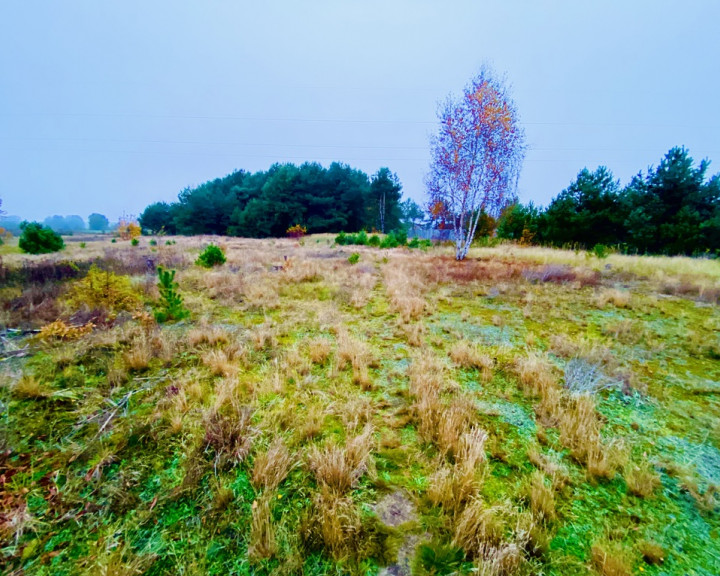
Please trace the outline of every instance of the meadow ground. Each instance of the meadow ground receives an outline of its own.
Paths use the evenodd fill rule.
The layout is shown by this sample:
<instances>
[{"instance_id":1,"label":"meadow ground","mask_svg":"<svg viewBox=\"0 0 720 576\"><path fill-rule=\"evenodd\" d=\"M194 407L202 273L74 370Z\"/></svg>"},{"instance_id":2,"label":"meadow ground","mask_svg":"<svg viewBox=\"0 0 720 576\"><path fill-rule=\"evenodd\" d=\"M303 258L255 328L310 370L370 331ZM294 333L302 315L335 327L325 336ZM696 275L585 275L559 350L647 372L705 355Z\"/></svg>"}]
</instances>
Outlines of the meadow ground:
<instances>
[{"instance_id":1,"label":"meadow ground","mask_svg":"<svg viewBox=\"0 0 720 576\"><path fill-rule=\"evenodd\" d=\"M416 250L333 246L332 237L312 236L301 241L192 238L141 238L139 246L90 237L51 257L25 257L10 245L0 248L0 326L6 326L0 353L0 568L8 574L487 574L717 575L720 571L720 311L720 262L708 260L612 256L601 260L583 253L512 246L473 249L467 262L454 262L451 248ZM190 318L158 325L151 314L159 298L155 265L173 269ZM209 271L194 264L197 254L212 240L225 249L228 263Z\"/></svg>"}]
</instances>

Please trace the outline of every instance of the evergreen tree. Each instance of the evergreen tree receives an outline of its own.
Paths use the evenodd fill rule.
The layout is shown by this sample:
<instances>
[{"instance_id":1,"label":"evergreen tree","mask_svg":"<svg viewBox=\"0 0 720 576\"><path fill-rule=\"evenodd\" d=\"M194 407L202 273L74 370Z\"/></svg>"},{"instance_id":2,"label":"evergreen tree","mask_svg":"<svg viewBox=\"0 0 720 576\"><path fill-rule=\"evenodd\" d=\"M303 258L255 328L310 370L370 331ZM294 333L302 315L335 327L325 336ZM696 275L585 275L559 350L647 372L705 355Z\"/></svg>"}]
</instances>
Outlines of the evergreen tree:
<instances>
[{"instance_id":1,"label":"evergreen tree","mask_svg":"<svg viewBox=\"0 0 720 576\"><path fill-rule=\"evenodd\" d=\"M627 239L630 246L640 252L679 254L689 254L720 249L720 175L715 175L706 182L706 173L709 166L709 160L703 160L697 168L693 168L693 161L685 147L675 147L666 154L657 169L650 168L645 176L641 174L635 176L624 192L623 201L627 215L624 223L627 231Z\"/></svg>"},{"instance_id":2,"label":"evergreen tree","mask_svg":"<svg viewBox=\"0 0 720 576\"><path fill-rule=\"evenodd\" d=\"M611 245L624 241L622 206L620 202L620 185L607 168L601 166L592 173L586 167L578 175L575 181L552 201L544 214L542 236L544 241L557 246L577 244L590 248L597 244Z\"/></svg>"}]
</instances>

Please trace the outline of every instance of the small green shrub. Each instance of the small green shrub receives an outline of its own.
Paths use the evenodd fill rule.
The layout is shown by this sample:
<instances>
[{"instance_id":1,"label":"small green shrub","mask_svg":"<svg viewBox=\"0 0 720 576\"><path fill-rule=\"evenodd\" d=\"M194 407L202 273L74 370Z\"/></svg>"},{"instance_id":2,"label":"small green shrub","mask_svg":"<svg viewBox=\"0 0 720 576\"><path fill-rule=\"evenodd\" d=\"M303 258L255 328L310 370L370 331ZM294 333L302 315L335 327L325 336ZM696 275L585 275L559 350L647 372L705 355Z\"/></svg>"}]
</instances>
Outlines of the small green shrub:
<instances>
[{"instance_id":1,"label":"small green shrub","mask_svg":"<svg viewBox=\"0 0 720 576\"><path fill-rule=\"evenodd\" d=\"M112 238L111 240L111 244L112 242L113 244L117 242L116 238Z\"/></svg>"},{"instance_id":2,"label":"small green shrub","mask_svg":"<svg viewBox=\"0 0 720 576\"><path fill-rule=\"evenodd\" d=\"M377 247L380 245L381 241L378 235L374 234L368 240L368 245L372 246Z\"/></svg>"},{"instance_id":3,"label":"small green shrub","mask_svg":"<svg viewBox=\"0 0 720 576\"><path fill-rule=\"evenodd\" d=\"M355 252L348 257L348 262L352 265L356 264L359 260L360 258L360 254Z\"/></svg>"},{"instance_id":4,"label":"small green shrub","mask_svg":"<svg viewBox=\"0 0 720 576\"><path fill-rule=\"evenodd\" d=\"M80 248L82 249L86 248L86 242L80 242L79 245Z\"/></svg>"},{"instance_id":5,"label":"small green shrub","mask_svg":"<svg viewBox=\"0 0 720 576\"><path fill-rule=\"evenodd\" d=\"M151 239L149 242L149 245L152 246L157 246L157 241L155 239Z\"/></svg>"},{"instance_id":6,"label":"small green shrub","mask_svg":"<svg viewBox=\"0 0 720 576\"><path fill-rule=\"evenodd\" d=\"M178 283L174 281L176 271L164 269L160 265L157 270L158 274L158 287L160 294L160 298L155 311L155 319L159 322L176 321L189 317L189 312L184 306L183 298L178 292Z\"/></svg>"},{"instance_id":7,"label":"small green shrub","mask_svg":"<svg viewBox=\"0 0 720 576\"><path fill-rule=\"evenodd\" d=\"M610 253L610 249L606 246L602 244L596 244L593 248L593 253L597 258L602 259L607 258Z\"/></svg>"},{"instance_id":8,"label":"small green shrub","mask_svg":"<svg viewBox=\"0 0 720 576\"><path fill-rule=\"evenodd\" d=\"M137 238L132 238L131 241L131 245L134 246L134 247L139 245L139 239Z\"/></svg>"},{"instance_id":9,"label":"small green shrub","mask_svg":"<svg viewBox=\"0 0 720 576\"><path fill-rule=\"evenodd\" d=\"M343 232L341 231L335 238L335 243L338 245L345 245L348 243L347 240L347 235Z\"/></svg>"},{"instance_id":10,"label":"small green shrub","mask_svg":"<svg viewBox=\"0 0 720 576\"><path fill-rule=\"evenodd\" d=\"M464 553L461 549L449 544L430 543L420 545L417 550L413 565L413 574L440 576L456 573L461 568L464 558Z\"/></svg>"},{"instance_id":11,"label":"small green shrub","mask_svg":"<svg viewBox=\"0 0 720 576\"><path fill-rule=\"evenodd\" d=\"M422 239L415 237L407 243L407 247L411 249L417 249L426 250L433 245L431 240L427 239Z\"/></svg>"},{"instance_id":12,"label":"small green shrub","mask_svg":"<svg viewBox=\"0 0 720 576\"><path fill-rule=\"evenodd\" d=\"M50 228L36 222L30 222L24 221L20 226L22 233L18 244L21 251L31 254L43 254L55 252L64 249L64 242L59 234L58 234Z\"/></svg>"},{"instance_id":13,"label":"small green shrub","mask_svg":"<svg viewBox=\"0 0 720 576\"><path fill-rule=\"evenodd\" d=\"M199 256L195 263L205 268L210 268L226 263L226 258L222 249L214 244L209 244Z\"/></svg>"}]
</instances>

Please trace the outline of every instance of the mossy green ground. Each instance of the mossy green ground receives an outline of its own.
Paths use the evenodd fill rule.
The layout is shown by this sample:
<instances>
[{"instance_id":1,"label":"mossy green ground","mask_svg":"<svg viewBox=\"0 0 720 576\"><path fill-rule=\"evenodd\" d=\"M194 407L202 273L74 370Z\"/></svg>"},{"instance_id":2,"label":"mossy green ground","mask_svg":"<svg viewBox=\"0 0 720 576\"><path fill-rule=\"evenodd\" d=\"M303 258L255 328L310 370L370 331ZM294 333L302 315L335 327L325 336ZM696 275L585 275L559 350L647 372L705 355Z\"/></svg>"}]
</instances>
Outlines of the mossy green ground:
<instances>
[{"instance_id":1,"label":"mossy green ground","mask_svg":"<svg viewBox=\"0 0 720 576\"><path fill-rule=\"evenodd\" d=\"M490 434L480 496L489 505L499 503L520 516L530 508L526 487L535 468L527 454L533 448L568 471L569 480L556 494L556 518L543 524L548 546L524 555L514 574L585 574L603 570L592 558L592 545L609 541L625 550L633 573L714 575L720 573L720 521L716 488L720 483L720 313L716 302L701 298L703 289L683 295L666 294L662 283L674 279L670 270L661 279L602 268L594 282L582 283L583 266L572 260L574 278L559 283L528 280L523 272L544 266L517 250L471 253L469 263L455 264L442 248L426 252L359 248L360 263L349 264L346 251L309 237L302 245L291 241L218 241L228 252L228 263L208 272L192 264L201 242L152 251L160 257L188 253L176 261L180 290L191 313L189 322L146 327L138 316L119 314L113 325L71 341L29 341L33 354L1 362L0 565L16 574L375 574L394 559L403 535L381 527L374 506L384 495L400 490L412 496L419 519L403 528L432 542L450 543L454 520L426 496L438 463L437 447L420 439L408 389L408 367L421 356L434 355L447 365L447 377L471 404L477 423ZM616 386L595 394L605 438L621 442L630 461L648 460L661 483L647 498L629 494L622 470L611 480L592 479L559 442L556 430L539 425L534 409L537 399L523 395L513 362L533 351L553 363L561 381L565 363L580 353L567 350L592 350ZM342 444L367 424L372 426L374 442L370 466L350 491L363 527L356 557L335 557L306 533L319 485L308 465L309 447L332 441ZM251 482L255 457L280 435L296 462L272 496L271 511L277 550L269 559L250 556L254 505L262 491ZM221 462L206 439L207 414L227 390L238 402L252 408L253 445L247 457ZM467 341L495 360L491 380L483 380L478 369L455 365L447 356L458 339ZM338 343L341 331L365 349L366 380L354 378L352 365L338 366ZM656 542L666 551L662 563L646 563L641 552L642 540ZM133 280L149 311L157 294L140 275ZM404 315L403 296L423 298L425 309ZM330 342L328 357L311 359L315 339ZM192 335L193 330L221 333L216 343ZM145 347L146 360L133 364L130 354ZM461 275L456 266L478 266L476 273ZM212 354L223 352L226 363L214 363ZM612 291L622 294L618 301L602 297ZM694 278L683 268L682 283ZM695 280L707 287L705 272Z\"/></svg>"}]
</instances>

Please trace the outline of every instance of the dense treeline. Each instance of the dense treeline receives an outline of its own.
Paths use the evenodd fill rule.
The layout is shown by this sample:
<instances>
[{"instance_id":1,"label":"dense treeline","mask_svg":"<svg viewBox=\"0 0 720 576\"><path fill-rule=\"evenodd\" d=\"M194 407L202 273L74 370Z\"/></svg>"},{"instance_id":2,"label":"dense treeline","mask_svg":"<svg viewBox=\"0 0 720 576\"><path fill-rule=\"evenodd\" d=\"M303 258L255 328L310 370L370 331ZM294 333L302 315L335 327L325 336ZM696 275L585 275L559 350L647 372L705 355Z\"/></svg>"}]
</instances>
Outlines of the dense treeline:
<instances>
[{"instance_id":1,"label":"dense treeline","mask_svg":"<svg viewBox=\"0 0 720 576\"><path fill-rule=\"evenodd\" d=\"M365 228L387 231L400 227L401 207L401 183L388 168L382 168L371 178L364 172L335 162L326 168L316 163L306 163L300 166L289 164L275 164L269 170L252 173L240 170L229 175L182 191L175 203L158 202L148 206L138 220L144 230L151 233L166 232L170 234L213 234L252 237L284 236L289 227L300 224L310 233L335 232L342 231L355 232Z\"/></svg>"},{"instance_id":2,"label":"dense treeline","mask_svg":"<svg viewBox=\"0 0 720 576\"><path fill-rule=\"evenodd\" d=\"M556 197L544 211L532 205L514 204L506 209L498 221L497 235L502 238L556 246L571 246L591 248L597 245L616 246L625 252L661 254L696 254L720 252L720 174L706 178L709 162L705 159L696 167L686 148L676 147L668 152L657 167L637 174L624 189L605 166L592 172L584 168L573 183Z\"/></svg>"}]
</instances>

